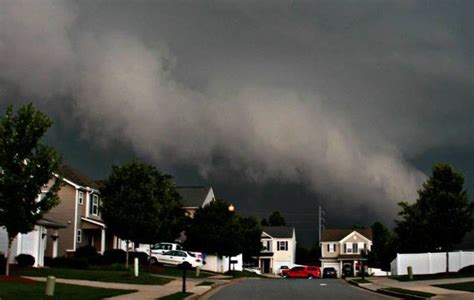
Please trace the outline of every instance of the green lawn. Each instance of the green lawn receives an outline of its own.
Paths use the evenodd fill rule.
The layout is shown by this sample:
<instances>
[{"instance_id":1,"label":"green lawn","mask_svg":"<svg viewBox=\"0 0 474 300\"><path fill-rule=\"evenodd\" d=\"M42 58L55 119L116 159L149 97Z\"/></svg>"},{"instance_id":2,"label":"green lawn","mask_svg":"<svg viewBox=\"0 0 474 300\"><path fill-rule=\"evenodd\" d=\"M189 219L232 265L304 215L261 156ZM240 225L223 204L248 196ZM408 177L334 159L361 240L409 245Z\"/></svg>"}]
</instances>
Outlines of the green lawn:
<instances>
[{"instance_id":1,"label":"green lawn","mask_svg":"<svg viewBox=\"0 0 474 300\"><path fill-rule=\"evenodd\" d=\"M209 286L214 284L216 282L208 281L204 281L196 285L199 286Z\"/></svg>"},{"instance_id":2,"label":"green lawn","mask_svg":"<svg viewBox=\"0 0 474 300\"><path fill-rule=\"evenodd\" d=\"M474 292L474 281L469 281L471 282L465 282L449 284L435 285L433 286L438 287L448 289L465 291L472 292Z\"/></svg>"},{"instance_id":3,"label":"green lawn","mask_svg":"<svg viewBox=\"0 0 474 300\"><path fill-rule=\"evenodd\" d=\"M64 284L56 284L54 297L48 297L44 296L45 288L45 283L27 283L29 284L12 282L0 282L0 296L1 300L14 299L79 299L84 300L101 299L135 292L135 290L125 290L107 289L83 286Z\"/></svg>"},{"instance_id":4,"label":"green lawn","mask_svg":"<svg viewBox=\"0 0 474 300\"><path fill-rule=\"evenodd\" d=\"M55 276L56 278L73 279L107 282L152 285L162 285L171 281L171 279L156 277L146 273L141 273L139 277L134 277L131 271L93 270L86 270L54 268L32 268L30 269L26 269L15 271L13 275L21 276L44 277L51 276Z\"/></svg>"},{"instance_id":5,"label":"green lawn","mask_svg":"<svg viewBox=\"0 0 474 300\"><path fill-rule=\"evenodd\" d=\"M433 274L417 275L413 275L413 281L430 280L442 279L459 278L474 277L474 274L470 273L459 273L455 272L453 273L441 273ZM391 278L398 280L399 281L410 281L408 275L404 275L400 276L395 276Z\"/></svg>"},{"instance_id":6,"label":"green lawn","mask_svg":"<svg viewBox=\"0 0 474 300\"><path fill-rule=\"evenodd\" d=\"M156 275L161 275L178 277L182 277L182 270L173 267L163 266L156 272L152 273ZM196 276L196 272L193 268L193 270L188 270L186 273L187 278L205 278L215 275L215 274L200 270L199 275L198 277Z\"/></svg>"},{"instance_id":7,"label":"green lawn","mask_svg":"<svg viewBox=\"0 0 474 300\"><path fill-rule=\"evenodd\" d=\"M173 294L163 297L157 299L162 300L180 300L184 299L189 296L193 294L188 292L182 293L183 292L179 292L174 294Z\"/></svg>"},{"instance_id":8,"label":"green lawn","mask_svg":"<svg viewBox=\"0 0 474 300\"><path fill-rule=\"evenodd\" d=\"M381 289L378 291L382 290L382 291L386 290L404 294L408 295L421 296L419 297L430 298L436 296L436 294L429 293L425 292L410 290L398 288L390 287L388 288Z\"/></svg>"}]
</instances>

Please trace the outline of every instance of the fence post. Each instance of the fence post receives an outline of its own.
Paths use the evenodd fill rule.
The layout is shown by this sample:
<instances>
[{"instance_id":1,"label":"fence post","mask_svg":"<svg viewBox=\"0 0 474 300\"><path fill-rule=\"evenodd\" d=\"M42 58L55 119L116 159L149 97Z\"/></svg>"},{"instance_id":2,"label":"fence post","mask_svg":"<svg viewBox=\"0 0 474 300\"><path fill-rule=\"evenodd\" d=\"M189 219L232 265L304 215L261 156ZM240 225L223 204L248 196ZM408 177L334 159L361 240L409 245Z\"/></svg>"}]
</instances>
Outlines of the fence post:
<instances>
[{"instance_id":1,"label":"fence post","mask_svg":"<svg viewBox=\"0 0 474 300\"><path fill-rule=\"evenodd\" d=\"M134 276L137 277L139 276L139 260L136 256L134 259Z\"/></svg>"},{"instance_id":2,"label":"fence post","mask_svg":"<svg viewBox=\"0 0 474 300\"><path fill-rule=\"evenodd\" d=\"M407 268L407 272L408 274L409 280L413 280L413 275L412 266L408 266Z\"/></svg>"}]
</instances>

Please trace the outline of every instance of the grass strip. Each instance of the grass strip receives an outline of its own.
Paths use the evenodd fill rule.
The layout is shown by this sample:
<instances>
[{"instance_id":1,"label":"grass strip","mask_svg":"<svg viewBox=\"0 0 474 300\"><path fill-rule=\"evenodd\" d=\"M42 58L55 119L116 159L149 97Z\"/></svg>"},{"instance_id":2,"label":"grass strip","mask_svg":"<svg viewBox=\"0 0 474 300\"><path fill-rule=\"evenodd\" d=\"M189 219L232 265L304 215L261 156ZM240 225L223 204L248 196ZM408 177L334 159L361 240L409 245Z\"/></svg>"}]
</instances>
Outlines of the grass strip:
<instances>
[{"instance_id":1,"label":"grass strip","mask_svg":"<svg viewBox=\"0 0 474 300\"><path fill-rule=\"evenodd\" d=\"M170 295L159 298L157 299L164 300L179 300L184 299L189 296L193 294L194 293L184 292L186 293L180 292L176 292L178 293L170 294Z\"/></svg>"},{"instance_id":2,"label":"grass strip","mask_svg":"<svg viewBox=\"0 0 474 300\"><path fill-rule=\"evenodd\" d=\"M51 297L44 296L45 290L45 282L31 283L4 282L0 282L0 298L3 299L72 299L91 300L107 298L136 292L136 290L127 290L109 289L74 285L57 283L55 286L55 295Z\"/></svg>"},{"instance_id":3,"label":"grass strip","mask_svg":"<svg viewBox=\"0 0 474 300\"><path fill-rule=\"evenodd\" d=\"M470 282L453 283L449 284L433 285L436 287L444 288L447 289L465 291L470 292L474 292L474 281L468 281Z\"/></svg>"},{"instance_id":4,"label":"grass strip","mask_svg":"<svg viewBox=\"0 0 474 300\"><path fill-rule=\"evenodd\" d=\"M379 291L383 291L382 292L386 291L393 292L407 296L407 297L404 298L413 298L409 296L415 296L418 298L430 298L436 296L436 294L432 294L432 293L418 291L412 290L403 289L399 288L390 287L388 288L379 289Z\"/></svg>"},{"instance_id":5,"label":"grass strip","mask_svg":"<svg viewBox=\"0 0 474 300\"><path fill-rule=\"evenodd\" d=\"M57 278L69 279L86 280L104 282L124 283L131 284L158 285L163 285L173 280L171 279L158 277L145 273L141 273L139 277L134 277L131 271L94 270L84 270L60 268L31 268L29 269L17 270L13 275L22 276L41 277L54 276Z\"/></svg>"}]
</instances>

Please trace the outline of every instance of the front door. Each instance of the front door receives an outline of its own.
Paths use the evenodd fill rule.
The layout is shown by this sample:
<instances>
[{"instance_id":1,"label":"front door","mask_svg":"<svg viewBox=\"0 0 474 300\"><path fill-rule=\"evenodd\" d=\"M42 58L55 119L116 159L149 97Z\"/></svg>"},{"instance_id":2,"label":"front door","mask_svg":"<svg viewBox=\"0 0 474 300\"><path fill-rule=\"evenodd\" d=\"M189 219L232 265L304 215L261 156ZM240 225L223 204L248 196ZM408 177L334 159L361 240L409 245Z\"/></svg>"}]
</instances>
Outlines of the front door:
<instances>
[{"instance_id":1,"label":"front door","mask_svg":"<svg viewBox=\"0 0 474 300\"><path fill-rule=\"evenodd\" d=\"M270 273L270 259L261 259L261 267L262 273Z\"/></svg>"}]
</instances>

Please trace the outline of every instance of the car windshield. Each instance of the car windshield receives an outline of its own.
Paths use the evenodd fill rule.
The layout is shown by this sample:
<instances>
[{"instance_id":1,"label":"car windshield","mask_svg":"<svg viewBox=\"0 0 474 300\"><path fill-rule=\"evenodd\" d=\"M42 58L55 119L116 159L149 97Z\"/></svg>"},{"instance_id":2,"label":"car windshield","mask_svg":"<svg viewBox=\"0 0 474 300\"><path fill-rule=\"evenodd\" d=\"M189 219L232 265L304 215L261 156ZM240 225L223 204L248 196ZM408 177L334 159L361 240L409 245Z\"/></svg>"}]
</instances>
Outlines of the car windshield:
<instances>
[{"instance_id":1,"label":"car windshield","mask_svg":"<svg viewBox=\"0 0 474 300\"><path fill-rule=\"evenodd\" d=\"M332 271L330 272L335 271L335 269L331 267L332 268L325 268L325 271Z\"/></svg>"},{"instance_id":2,"label":"car windshield","mask_svg":"<svg viewBox=\"0 0 474 300\"><path fill-rule=\"evenodd\" d=\"M174 251L166 251L162 254L165 255L174 255Z\"/></svg>"},{"instance_id":3,"label":"car windshield","mask_svg":"<svg viewBox=\"0 0 474 300\"><path fill-rule=\"evenodd\" d=\"M187 251L186 253L193 257L195 257L195 254L191 252Z\"/></svg>"}]
</instances>

